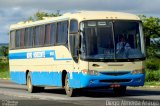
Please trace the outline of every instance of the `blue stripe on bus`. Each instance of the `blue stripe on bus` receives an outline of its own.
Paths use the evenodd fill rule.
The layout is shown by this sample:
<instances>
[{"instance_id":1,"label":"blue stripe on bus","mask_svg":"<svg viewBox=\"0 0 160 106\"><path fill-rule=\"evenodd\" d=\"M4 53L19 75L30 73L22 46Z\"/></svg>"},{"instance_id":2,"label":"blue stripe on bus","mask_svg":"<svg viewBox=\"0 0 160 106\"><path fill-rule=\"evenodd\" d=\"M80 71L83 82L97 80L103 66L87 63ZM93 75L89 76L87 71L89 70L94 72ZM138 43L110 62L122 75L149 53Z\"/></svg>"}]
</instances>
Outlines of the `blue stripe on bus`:
<instances>
[{"instance_id":1,"label":"blue stripe on bus","mask_svg":"<svg viewBox=\"0 0 160 106\"><path fill-rule=\"evenodd\" d=\"M36 86L40 85L43 86L41 85L46 86L62 86L62 84L61 80L62 76L61 77L62 73L60 72L41 72L37 71L39 72L33 71L35 72L30 72L31 74L31 78L33 86L34 85L38 85ZM11 71L10 73L11 81L12 81L19 84L26 84L26 72L18 71Z\"/></svg>"},{"instance_id":2,"label":"blue stripe on bus","mask_svg":"<svg viewBox=\"0 0 160 106\"><path fill-rule=\"evenodd\" d=\"M120 83L116 82L122 86L142 86L144 85L145 75L146 74L131 74L131 73L123 75L116 76L108 75L101 74L97 76L98 75L88 75L81 73L83 72L78 73L76 72L72 72L72 76L71 78L69 73L69 79L70 77L69 81L70 87L74 88L78 88L93 87L106 87L111 85L111 83L112 85L115 79L116 80L121 80L130 79L130 81L128 82L118 82ZM101 82L101 80L106 80L106 82ZM113 81L113 82L107 82L107 80Z\"/></svg>"},{"instance_id":3,"label":"blue stripe on bus","mask_svg":"<svg viewBox=\"0 0 160 106\"><path fill-rule=\"evenodd\" d=\"M9 59L26 59L27 57L26 52L22 52L20 53L10 53L9 55Z\"/></svg>"},{"instance_id":4,"label":"blue stripe on bus","mask_svg":"<svg viewBox=\"0 0 160 106\"><path fill-rule=\"evenodd\" d=\"M61 72L31 72L32 84L35 85L39 85L54 86L62 86L61 77L62 77L61 74L62 76Z\"/></svg>"},{"instance_id":5,"label":"blue stripe on bus","mask_svg":"<svg viewBox=\"0 0 160 106\"><path fill-rule=\"evenodd\" d=\"M26 72L20 72L14 71L10 71L10 77L11 81L15 82L19 84L26 84Z\"/></svg>"},{"instance_id":6,"label":"blue stripe on bus","mask_svg":"<svg viewBox=\"0 0 160 106\"><path fill-rule=\"evenodd\" d=\"M45 51L39 51L29 52L25 52L11 53L9 55L9 59L13 60L14 59L27 59L42 58L53 58L55 60L72 60L72 58L57 58L55 50L47 50ZM41 55L39 56L33 55L37 53L41 53Z\"/></svg>"},{"instance_id":7,"label":"blue stripe on bus","mask_svg":"<svg viewBox=\"0 0 160 106\"><path fill-rule=\"evenodd\" d=\"M119 82L120 85L125 86L143 86L144 84L145 74L131 74L131 73L123 75L118 76L114 76L106 75L101 74L97 76L95 75L89 75L83 74L81 71L80 73L76 72L72 72L72 76L71 73L69 73L67 74L69 79L69 83L70 87L75 88L93 87L106 87L111 85L113 83L111 82L107 82L107 80L113 81L116 80L123 80L128 79L132 80L128 82ZM39 72L36 71L32 72L31 73L32 84L36 86L40 85L43 86L62 86L62 73L60 72L50 72L46 71L44 72L37 71ZM22 84L26 84L26 73L24 72L11 71L11 80L17 83ZM101 82L101 80L106 80L106 82Z\"/></svg>"},{"instance_id":8,"label":"blue stripe on bus","mask_svg":"<svg viewBox=\"0 0 160 106\"><path fill-rule=\"evenodd\" d=\"M83 72L78 73L76 72L72 72L72 74L70 73L68 73L69 83L70 87L75 88L93 87L106 87L111 85L113 83L111 82L101 82L101 80L111 80L113 81L118 79L121 80L129 79L132 81L126 82L119 82L120 85L125 86L144 86L145 74L131 74L131 73L123 75L118 76L114 76L106 75L101 74L97 76L95 75L88 75L81 73ZM62 86L62 73L60 72L41 72L33 71L35 72L31 72L31 76L32 82L33 85L50 86ZM11 80L17 83L22 84L26 84L26 73L24 72L11 71Z\"/></svg>"}]
</instances>

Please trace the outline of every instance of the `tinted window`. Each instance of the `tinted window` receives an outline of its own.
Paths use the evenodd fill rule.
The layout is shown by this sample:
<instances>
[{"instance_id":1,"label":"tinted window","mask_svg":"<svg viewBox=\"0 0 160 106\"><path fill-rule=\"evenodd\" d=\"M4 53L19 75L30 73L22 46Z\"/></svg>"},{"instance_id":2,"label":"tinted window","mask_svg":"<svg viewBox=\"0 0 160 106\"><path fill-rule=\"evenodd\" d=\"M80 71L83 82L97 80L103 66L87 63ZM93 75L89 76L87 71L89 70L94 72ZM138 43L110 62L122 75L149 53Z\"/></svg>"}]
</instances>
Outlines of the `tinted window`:
<instances>
[{"instance_id":1,"label":"tinted window","mask_svg":"<svg viewBox=\"0 0 160 106\"><path fill-rule=\"evenodd\" d=\"M45 31L45 27L43 26L37 26L35 29L35 38L34 42L35 40L34 45L36 46L40 46L44 45L44 41Z\"/></svg>"},{"instance_id":2,"label":"tinted window","mask_svg":"<svg viewBox=\"0 0 160 106\"><path fill-rule=\"evenodd\" d=\"M32 47L33 37L33 28L26 28L25 31L25 47Z\"/></svg>"},{"instance_id":3,"label":"tinted window","mask_svg":"<svg viewBox=\"0 0 160 106\"><path fill-rule=\"evenodd\" d=\"M50 31L51 33L51 25L49 24L45 26L47 27L44 29L46 29L45 32L46 33L45 36L45 44L48 45L50 44L50 39L51 35Z\"/></svg>"},{"instance_id":4,"label":"tinted window","mask_svg":"<svg viewBox=\"0 0 160 106\"><path fill-rule=\"evenodd\" d=\"M14 49L15 47L15 31L11 31L10 36L10 49Z\"/></svg>"},{"instance_id":5,"label":"tinted window","mask_svg":"<svg viewBox=\"0 0 160 106\"><path fill-rule=\"evenodd\" d=\"M44 26L40 26L40 35L39 42L41 46L44 45L45 37L45 26L43 25Z\"/></svg>"},{"instance_id":6,"label":"tinted window","mask_svg":"<svg viewBox=\"0 0 160 106\"><path fill-rule=\"evenodd\" d=\"M45 33L46 31L45 40L45 44L48 45L54 45L56 41L56 24L54 23L55 24L50 24L46 25L46 28Z\"/></svg>"},{"instance_id":7,"label":"tinted window","mask_svg":"<svg viewBox=\"0 0 160 106\"><path fill-rule=\"evenodd\" d=\"M39 39L40 31L40 27L38 25L35 29L35 33L34 42L34 46L39 46Z\"/></svg>"},{"instance_id":8,"label":"tinted window","mask_svg":"<svg viewBox=\"0 0 160 106\"><path fill-rule=\"evenodd\" d=\"M58 29L57 28L58 33L57 38L58 36L57 40L57 43L61 43L59 44L63 43L63 44L67 42L68 36L68 22L66 21L64 22L59 22L57 27Z\"/></svg>"},{"instance_id":9,"label":"tinted window","mask_svg":"<svg viewBox=\"0 0 160 106\"><path fill-rule=\"evenodd\" d=\"M56 24L51 24L51 33L50 44L55 44L56 40Z\"/></svg>"},{"instance_id":10,"label":"tinted window","mask_svg":"<svg viewBox=\"0 0 160 106\"><path fill-rule=\"evenodd\" d=\"M20 37L21 31L19 30L16 31L15 44L16 48L20 48Z\"/></svg>"},{"instance_id":11,"label":"tinted window","mask_svg":"<svg viewBox=\"0 0 160 106\"><path fill-rule=\"evenodd\" d=\"M20 42L20 47L23 48L24 48L24 41L25 29L21 29Z\"/></svg>"},{"instance_id":12,"label":"tinted window","mask_svg":"<svg viewBox=\"0 0 160 106\"><path fill-rule=\"evenodd\" d=\"M139 58L143 58L145 56L143 55L141 50L142 44L141 42L143 38L141 40L141 37L143 37L140 32L139 22L135 21L131 21L125 20L126 21L119 20L115 21L111 21L107 20L109 21L84 21L84 27L82 23L82 28L83 33L81 37L82 37L81 54L82 58L93 59L101 59L100 61L107 59L111 59L112 60L116 59L119 60L128 61L131 59Z\"/></svg>"},{"instance_id":13,"label":"tinted window","mask_svg":"<svg viewBox=\"0 0 160 106\"><path fill-rule=\"evenodd\" d=\"M70 33L74 33L78 32L78 21L76 20L71 20L70 23Z\"/></svg>"}]
</instances>

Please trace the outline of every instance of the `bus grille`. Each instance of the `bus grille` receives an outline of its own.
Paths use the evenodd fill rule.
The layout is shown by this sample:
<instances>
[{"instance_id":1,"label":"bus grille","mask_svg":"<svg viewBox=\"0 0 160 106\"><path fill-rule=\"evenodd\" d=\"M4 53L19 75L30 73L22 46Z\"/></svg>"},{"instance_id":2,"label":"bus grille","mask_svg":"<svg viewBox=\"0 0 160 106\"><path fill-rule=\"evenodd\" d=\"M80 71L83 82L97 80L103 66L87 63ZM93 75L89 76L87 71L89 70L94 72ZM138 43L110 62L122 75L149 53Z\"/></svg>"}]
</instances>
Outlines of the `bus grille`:
<instances>
[{"instance_id":1,"label":"bus grille","mask_svg":"<svg viewBox=\"0 0 160 106\"><path fill-rule=\"evenodd\" d=\"M116 76L128 74L131 72L101 72L101 74L107 75Z\"/></svg>"},{"instance_id":2,"label":"bus grille","mask_svg":"<svg viewBox=\"0 0 160 106\"><path fill-rule=\"evenodd\" d=\"M130 82L132 80L130 79L118 79L112 80L114 79L110 80L112 79L108 80L100 80L100 82L105 82L114 83L118 82L116 83L123 82Z\"/></svg>"}]
</instances>

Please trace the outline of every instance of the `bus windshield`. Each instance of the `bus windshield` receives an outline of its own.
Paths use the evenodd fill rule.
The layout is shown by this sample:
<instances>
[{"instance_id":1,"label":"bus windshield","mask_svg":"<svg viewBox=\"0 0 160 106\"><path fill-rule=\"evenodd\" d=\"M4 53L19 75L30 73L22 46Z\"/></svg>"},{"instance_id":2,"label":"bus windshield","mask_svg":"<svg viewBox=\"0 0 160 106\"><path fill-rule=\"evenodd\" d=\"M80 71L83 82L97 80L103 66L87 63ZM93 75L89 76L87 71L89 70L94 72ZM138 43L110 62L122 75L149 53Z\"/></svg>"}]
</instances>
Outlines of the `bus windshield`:
<instances>
[{"instance_id":1,"label":"bus windshield","mask_svg":"<svg viewBox=\"0 0 160 106\"><path fill-rule=\"evenodd\" d=\"M84 21L82 30L83 30L81 46L81 57L87 59L132 59L139 59L144 58L145 54L144 51L144 44L143 33L142 29L141 22L135 21L124 21L120 20L114 21L107 21L101 20L103 21Z\"/></svg>"}]
</instances>

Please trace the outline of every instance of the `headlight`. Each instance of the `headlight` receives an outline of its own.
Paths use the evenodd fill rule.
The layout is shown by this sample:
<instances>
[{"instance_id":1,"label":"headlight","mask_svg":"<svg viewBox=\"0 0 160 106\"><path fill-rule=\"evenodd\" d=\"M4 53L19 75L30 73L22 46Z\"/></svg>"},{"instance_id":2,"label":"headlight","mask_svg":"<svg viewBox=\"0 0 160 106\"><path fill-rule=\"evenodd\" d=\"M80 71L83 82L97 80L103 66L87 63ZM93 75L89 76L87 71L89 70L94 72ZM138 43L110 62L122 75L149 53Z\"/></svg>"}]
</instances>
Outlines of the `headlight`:
<instances>
[{"instance_id":1,"label":"headlight","mask_svg":"<svg viewBox=\"0 0 160 106\"><path fill-rule=\"evenodd\" d=\"M145 73L145 69L143 68L141 69L137 69L132 71L132 74L138 74L142 73L143 75Z\"/></svg>"},{"instance_id":2,"label":"headlight","mask_svg":"<svg viewBox=\"0 0 160 106\"><path fill-rule=\"evenodd\" d=\"M93 75L99 75L99 72L94 70L89 70L86 69L82 70L83 75L84 74Z\"/></svg>"}]
</instances>

